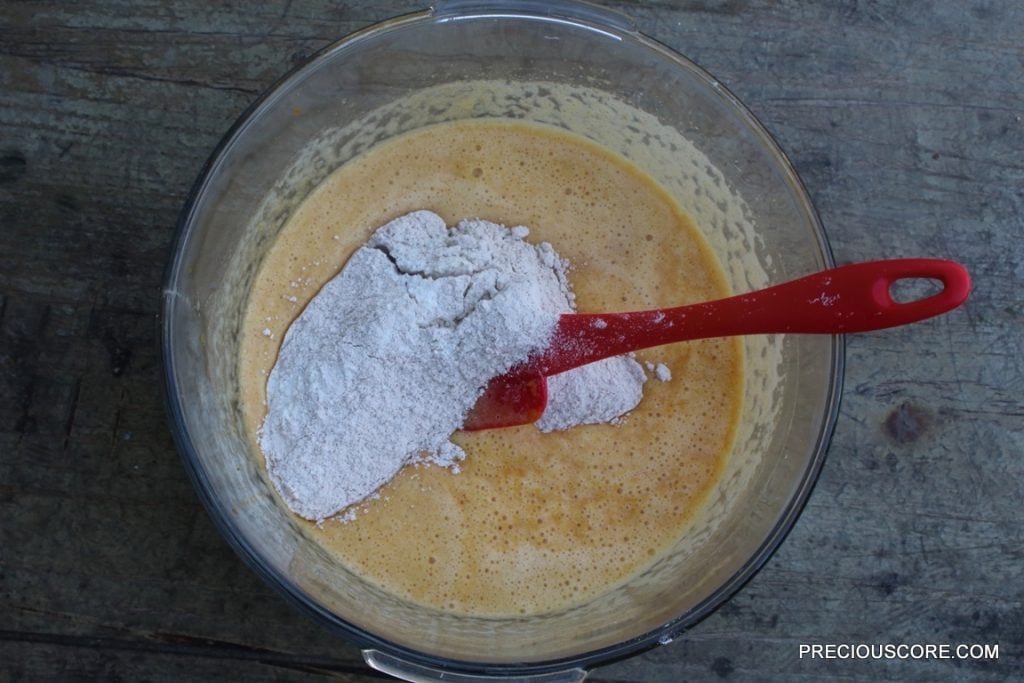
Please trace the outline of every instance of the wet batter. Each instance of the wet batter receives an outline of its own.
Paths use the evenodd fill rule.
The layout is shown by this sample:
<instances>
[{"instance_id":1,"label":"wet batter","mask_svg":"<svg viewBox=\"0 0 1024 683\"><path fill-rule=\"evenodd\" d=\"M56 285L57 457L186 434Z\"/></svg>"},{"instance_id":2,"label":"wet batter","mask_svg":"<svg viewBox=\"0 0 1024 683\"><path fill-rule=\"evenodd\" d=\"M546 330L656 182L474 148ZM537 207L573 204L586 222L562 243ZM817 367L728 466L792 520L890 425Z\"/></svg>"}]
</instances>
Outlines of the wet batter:
<instances>
[{"instance_id":1,"label":"wet batter","mask_svg":"<svg viewBox=\"0 0 1024 683\"><path fill-rule=\"evenodd\" d=\"M328 521L320 528L296 516L314 538L345 565L393 593L423 605L473 615L534 614L559 610L600 594L641 571L683 534L731 449L742 396L742 350L738 338L676 344L639 353L638 359L666 363L672 374L671 382L648 381L642 403L619 424L580 427L561 433L541 434L532 426L455 435L468 456L459 473L428 465L408 465L375 499L357 507L354 522ZM530 228L530 241L549 241L573 266L570 276L580 311L620 311L680 305L729 295L721 269L696 227L662 188L628 161L582 138L556 129L518 122L489 120L449 123L416 130L379 145L338 169L306 200L282 230L261 267L248 303L241 353L242 402L255 456L261 457L254 437L265 415L265 383L289 323L375 228L412 210L430 209L452 224L470 216Z\"/></svg>"}]
</instances>

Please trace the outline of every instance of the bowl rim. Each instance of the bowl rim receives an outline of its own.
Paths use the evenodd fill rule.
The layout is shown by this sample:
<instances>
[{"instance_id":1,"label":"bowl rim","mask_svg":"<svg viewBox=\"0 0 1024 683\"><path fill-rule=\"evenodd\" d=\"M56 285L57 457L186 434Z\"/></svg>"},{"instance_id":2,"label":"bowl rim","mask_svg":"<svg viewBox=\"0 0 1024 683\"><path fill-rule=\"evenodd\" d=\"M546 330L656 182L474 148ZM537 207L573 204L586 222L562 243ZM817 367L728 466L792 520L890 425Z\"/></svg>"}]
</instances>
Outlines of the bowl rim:
<instances>
[{"instance_id":1,"label":"bowl rim","mask_svg":"<svg viewBox=\"0 0 1024 683\"><path fill-rule=\"evenodd\" d=\"M178 219L163 279L162 302L158 323L161 390L172 436L195 491L224 538L244 563L296 608L367 651L373 648L420 665L471 675L529 675L592 667L633 656L679 637L722 605L758 573L789 534L805 506L821 471L839 414L845 367L845 336L831 335L830 377L822 419L806 468L780 515L759 546L734 574L694 607L654 629L609 646L555 659L501 663L460 660L432 654L384 639L353 624L322 607L264 562L262 553L236 528L209 484L188 429L176 380L173 339L175 307L181 304L176 285L181 274L185 249L193 232L195 212L221 161L252 120L284 90L284 86L303 74L314 70L331 56L367 38L422 22L452 20L452 9L465 10L457 19L507 18L549 21L557 14L537 8L557 9L558 22L569 19L577 26L635 41L696 78L716 93L771 156L806 216L825 268L835 267L835 260L821 220L793 163L750 109L709 72L669 46L638 31L633 24L609 23L605 15L591 11L596 5L568 0L546 3L488 2L448 3L444 15L432 9L403 14L374 23L333 41L274 81L237 118L207 158L191 188Z\"/></svg>"}]
</instances>

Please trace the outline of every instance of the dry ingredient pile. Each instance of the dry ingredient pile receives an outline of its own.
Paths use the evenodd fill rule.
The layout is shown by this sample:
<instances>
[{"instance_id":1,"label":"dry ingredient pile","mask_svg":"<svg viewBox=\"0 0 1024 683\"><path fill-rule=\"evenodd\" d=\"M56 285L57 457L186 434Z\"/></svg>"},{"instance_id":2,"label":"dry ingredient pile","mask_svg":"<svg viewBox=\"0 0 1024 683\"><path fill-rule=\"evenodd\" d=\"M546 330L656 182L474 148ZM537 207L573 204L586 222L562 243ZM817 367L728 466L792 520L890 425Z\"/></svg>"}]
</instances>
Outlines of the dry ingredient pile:
<instances>
[{"instance_id":1,"label":"dry ingredient pile","mask_svg":"<svg viewBox=\"0 0 1024 683\"><path fill-rule=\"evenodd\" d=\"M560 314L574 311L574 298L567 279L568 265L548 243L530 244L526 227L509 228L482 220L465 220L450 229L434 212L416 211L382 226L353 254L341 272L321 289L287 332L267 385L267 415L258 435L271 480L292 512L318 523L371 496L409 462L425 461L457 470L465 452L451 440L488 381L547 345ZM537 427L543 431L563 430L582 424L616 421L639 403L647 373L631 356L618 356L549 378L549 404ZM662 381L668 378L663 366L651 369Z\"/></svg>"}]
</instances>

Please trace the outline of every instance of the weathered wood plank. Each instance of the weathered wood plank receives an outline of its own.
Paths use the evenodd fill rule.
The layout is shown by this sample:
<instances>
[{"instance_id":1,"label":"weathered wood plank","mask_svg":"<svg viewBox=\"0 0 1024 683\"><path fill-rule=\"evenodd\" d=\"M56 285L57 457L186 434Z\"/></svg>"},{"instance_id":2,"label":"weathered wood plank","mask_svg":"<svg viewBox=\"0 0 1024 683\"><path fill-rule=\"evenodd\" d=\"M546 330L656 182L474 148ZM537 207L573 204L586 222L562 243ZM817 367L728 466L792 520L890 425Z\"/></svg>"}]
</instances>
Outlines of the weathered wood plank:
<instances>
[{"instance_id":1,"label":"weathered wood plank","mask_svg":"<svg viewBox=\"0 0 1024 683\"><path fill-rule=\"evenodd\" d=\"M179 637L156 637L148 641L105 638L73 638L21 633L18 640L5 640L0 633L0 654L8 663L6 680L42 680L87 681L130 680L167 681L233 680L286 682L290 681L325 680L340 683L362 683L387 680L386 676L353 667L351 662L336 658L312 658L207 641L185 642Z\"/></svg>"},{"instance_id":2,"label":"weathered wood plank","mask_svg":"<svg viewBox=\"0 0 1024 683\"><path fill-rule=\"evenodd\" d=\"M1003 680L1024 675L1024 524L1018 509L1024 481L1024 371L1021 360L1024 264L1024 7L1014 2L794 2L680 0L608 3L632 15L641 29L707 67L751 108L791 156L821 214L839 261L922 254L959 258L972 270L977 286L968 306L938 321L850 339L842 413L820 482L794 531L768 565L727 604L674 643L593 672L597 681L900 679ZM181 204L207 156L236 117L281 74L339 36L423 4L404 0L338 3L320 0L255 3L88 0L76 3L28 0L0 8L0 516L0 679L380 680L362 665L358 651L293 611L231 553L193 495L167 431L157 384L156 322L162 274ZM999 643L1000 659L985 661L812 661L799 659L798 645L809 642Z\"/></svg>"}]
</instances>

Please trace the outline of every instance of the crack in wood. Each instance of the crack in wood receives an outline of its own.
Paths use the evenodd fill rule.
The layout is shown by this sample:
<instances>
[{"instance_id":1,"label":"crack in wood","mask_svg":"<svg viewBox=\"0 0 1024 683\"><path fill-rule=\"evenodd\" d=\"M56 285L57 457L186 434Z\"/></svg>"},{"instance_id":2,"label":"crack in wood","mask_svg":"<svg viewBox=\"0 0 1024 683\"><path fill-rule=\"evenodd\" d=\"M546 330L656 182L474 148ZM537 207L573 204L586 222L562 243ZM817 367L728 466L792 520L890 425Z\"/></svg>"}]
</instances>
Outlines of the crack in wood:
<instances>
[{"instance_id":1,"label":"crack in wood","mask_svg":"<svg viewBox=\"0 0 1024 683\"><path fill-rule=\"evenodd\" d=\"M360 660L300 655L230 642L175 633L155 632L136 639L7 630L0 630L0 641L8 641L26 644L42 644L96 650L141 652L166 655L200 657L224 660L238 660L253 661L271 666L321 674L360 674L387 680L391 678L372 670Z\"/></svg>"}]
</instances>

